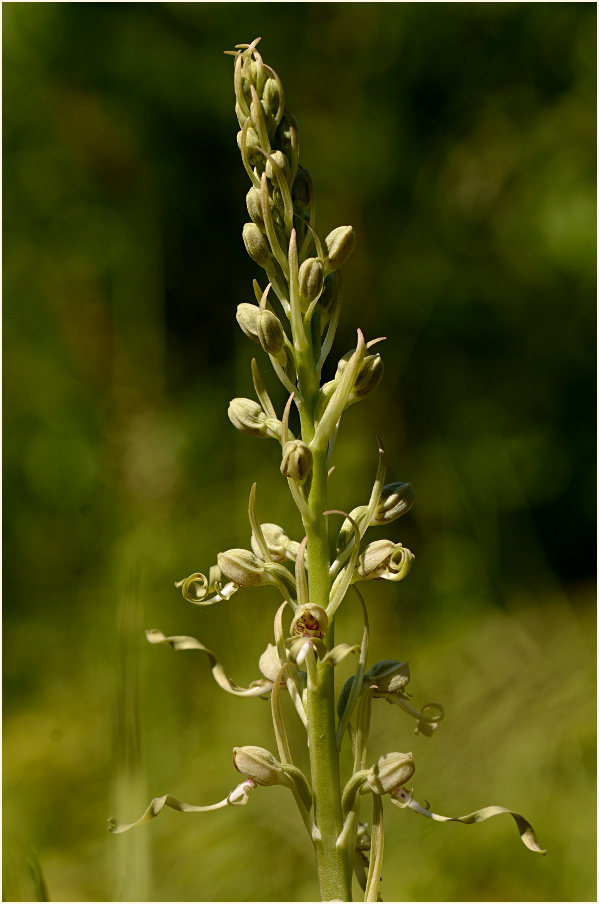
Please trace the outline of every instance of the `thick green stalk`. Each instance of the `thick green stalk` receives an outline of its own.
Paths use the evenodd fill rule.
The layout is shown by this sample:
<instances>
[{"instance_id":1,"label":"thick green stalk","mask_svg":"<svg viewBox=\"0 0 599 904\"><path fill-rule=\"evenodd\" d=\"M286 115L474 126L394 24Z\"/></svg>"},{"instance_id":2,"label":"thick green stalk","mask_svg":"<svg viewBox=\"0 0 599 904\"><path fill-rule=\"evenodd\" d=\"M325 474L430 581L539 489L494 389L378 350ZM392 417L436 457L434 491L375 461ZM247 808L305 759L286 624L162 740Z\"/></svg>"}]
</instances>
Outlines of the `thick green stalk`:
<instances>
[{"instance_id":1,"label":"thick green stalk","mask_svg":"<svg viewBox=\"0 0 599 904\"><path fill-rule=\"evenodd\" d=\"M351 873L348 867L346 852L337 848L336 843L342 828L341 792L335 722L334 669L330 666L317 663L317 681L308 681L308 739L311 769L311 781L314 798L315 819L320 835L315 845L321 900L351 900ZM309 595L310 603L326 609L329 599L329 557L327 520L323 513L327 510L327 460L326 449L314 449L313 454L312 482L308 501L311 517L305 521L307 540ZM304 401L300 411L303 441L310 443L314 434L314 421L313 414L318 385L311 348L298 356L300 387ZM333 625L329 632L329 643L333 644Z\"/></svg>"}]
</instances>

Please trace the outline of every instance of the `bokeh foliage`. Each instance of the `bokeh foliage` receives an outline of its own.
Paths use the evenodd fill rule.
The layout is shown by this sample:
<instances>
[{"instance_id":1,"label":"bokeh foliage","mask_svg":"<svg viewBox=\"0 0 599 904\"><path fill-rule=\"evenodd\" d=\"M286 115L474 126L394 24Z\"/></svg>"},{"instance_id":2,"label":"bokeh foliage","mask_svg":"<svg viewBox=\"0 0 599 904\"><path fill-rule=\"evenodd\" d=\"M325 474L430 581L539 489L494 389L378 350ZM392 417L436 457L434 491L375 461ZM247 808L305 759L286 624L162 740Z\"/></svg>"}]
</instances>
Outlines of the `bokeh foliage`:
<instances>
[{"instance_id":1,"label":"bokeh foliage","mask_svg":"<svg viewBox=\"0 0 599 904\"><path fill-rule=\"evenodd\" d=\"M369 404L349 412L338 445L330 502L346 510L365 500L375 468L375 431L385 438L391 479L413 481L417 505L393 532L418 555L411 577L397 589L372 587L372 658L410 659L415 694L444 702L448 716L435 739L414 738L398 713L383 704L375 720L373 753L412 749L417 763L414 787L439 812L455 816L492 802L513 807L530 817L549 856L538 860L522 849L508 819L478 827L438 826L394 810L388 814L383 896L389 900L594 900L593 629L595 408L595 5L583 3L4 4L4 762L5 901L43 897L40 866L53 900L311 900L316 894L311 852L283 788L256 792L247 808L192 818L169 812L129 838L106 834L105 817L136 818L152 796L168 791L197 804L217 801L237 782L229 754L235 744L271 744L267 704L228 698L213 684L205 661L144 645L143 627L200 636L239 683L253 680L274 612L275 593L252 591L200 614L180 599L172 581L209 566L220 549L248 544L247 495L256 478L261 517L299 531L278 467L277 449L236 434L225 416L230 397L250 394L249 350L234 321L237 302L251 300L253 270L241 243L246 181L235 142L231 64L221 51L262 34L264 57L279 71L301 130L302 160L315 176L320 232L351 222L360 240L346 277L344 317L335 352L350 349L358 324L368 337L385 334L386 379ZM337 638L350 640L358 630L358 615L347 601Z\"/></svg>"}]
</instances>

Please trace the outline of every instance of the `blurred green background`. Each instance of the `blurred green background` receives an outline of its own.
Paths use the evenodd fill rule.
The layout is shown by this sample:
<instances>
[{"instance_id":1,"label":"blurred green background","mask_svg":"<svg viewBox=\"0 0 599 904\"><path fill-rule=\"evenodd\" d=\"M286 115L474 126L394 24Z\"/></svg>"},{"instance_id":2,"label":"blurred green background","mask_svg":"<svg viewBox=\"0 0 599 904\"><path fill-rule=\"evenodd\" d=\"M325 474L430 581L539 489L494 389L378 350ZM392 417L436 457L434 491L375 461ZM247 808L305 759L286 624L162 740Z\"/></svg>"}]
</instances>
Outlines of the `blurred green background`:
<instances>
[{"instance_id":1,"label":"blurred green background","mask_svg":"<svg viewBox=\"0 0 599 904\"><path fill-rule=\"evenodd\" d=\"M438 812L454 816L497 802L529 816L549 856L526 852L507 816L476 827L435 824L389 806L383 890L385 900L595 900L594 604L595 540L595 4L586 3L133 3L4 3L4 900L313 900L317 895L310 846L284 788L259 790L246 808L190 817L168 810L149 826L118 838L106 833L105 818L135 819L153 796L169 792L192 803L214 803L237 783L230 750L241 743L274 747L267 703L230 697L214 685L206 660L145 644L143 628L196 635L222 658L228 674L242 685L258 677L257 660L271 633L277 594L254 590L202 613L184 602L172 582L213 563L220 549L248 545L247 495L256 479L261 519L283 523L295 538L300 529L278 468L277 448L235 433L225 414L230 397L251 394L248 362L255 351L235 326L236 304L252 300L251 279L259 274L241 245L247 180L236 150L231 61L221 51L262 34L261 52L283 78L289 107L300 122L302 160L315 177L320 235L345 222L355 225L359 244L345 271L345 309L333 360L352 346L358 324L369 337L385 335L386 380L367 404L350 409L338 445L330 504L346 510L366 500L376 465L376 431L387 445L390 479L413 481L417 505L390 533L418 555L408 582L367 588L372 630L371 659L410 659L415 700L444 702L448 715L434 739L416 737L402 713L382 704L375 712L371 751L413 750L417 764L414 791ZM339 618L338 640L354 641L360 632L357 608L350 600Z\"/></svg>"}]
</instances>

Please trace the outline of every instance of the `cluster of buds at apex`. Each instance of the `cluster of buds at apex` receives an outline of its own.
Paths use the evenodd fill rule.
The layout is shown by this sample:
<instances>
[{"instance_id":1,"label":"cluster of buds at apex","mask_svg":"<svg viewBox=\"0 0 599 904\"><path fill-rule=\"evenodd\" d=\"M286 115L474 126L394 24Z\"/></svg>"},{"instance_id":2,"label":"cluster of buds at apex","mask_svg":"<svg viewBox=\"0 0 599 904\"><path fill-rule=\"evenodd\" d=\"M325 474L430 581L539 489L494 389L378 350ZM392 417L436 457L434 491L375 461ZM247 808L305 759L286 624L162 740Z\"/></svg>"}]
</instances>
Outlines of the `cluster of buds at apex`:
<instances>
[{"instance_id":1,"label":"cluster of buds at apex","mask_svg":"<svg viewBox=\"0 0 599 904\"><path fill-rule=\"evenodd\" d=\"M228 416L232 424L240 431L249 435L262 438L267 437L280 438L281 424L277 419L269 418L260 405L251 399L243 398L235 398L229 403Z\"/></svg>"},{"instance_id":2,"label":"cluster of buds at apex","mask_svg":"<svg viewBox=\"0 0 599 904\"><path fill-rule=\"evenodd\" d=\"M331 231L326 237L325 242L327 253L326 263L329 272L339 269L348 259L355 245L356 236L352 226L340 226Z\"/></svg>"},{"instance_id":3,"label":"cluster of buds at apex","mask_svg":"<svg viewBox=\"0 0 599 904\"><path fill-rule=\"evenodd\" d=\"M266 546L273 562L281 563L287 560L295 561L300 544L296 541L291 540L286 534L283 528L276 524L270 523L263 523L261 528ZM252 549L257 556L262 552L255 536L252 533L251 542Z\"/></svg>"},{"instance_id":4,"label":"cluster of buds at apex","mask_svg":"<svg viewBox=\"0 0 599 904\"><path fill-rule=\"evenodd\" d=\"M279 761L266 749L258 746L249 745L241 747L235 747L233 751L233 765L238 771L259 786L288 785L289 781L286 776Z\"/></svg>"},{"instance_id":5,"label":"cluster of buds at apex","mask_svg":"<svg viewBox=\"0 0 599 904\"><path fill-rule=\"evenodd\" d=\"M388 540L374 541L368 545L358 559L357 575L359 579L364 580L381 579L393 581L399 581L405 578L409 572L415 557L413 553L401 544Z\"/></svg>"},{"instance_id":6,"label":"cluster of buds at apex","mask_svg":"<svg viewBox=\"0 0 599 904\"><path fill-rule=\"evenodd\" d=\"M282 459L280 469L283 475L302 484L306 481L313 467L313 456L309 446L301 440L290 440L284 444L282 451Z\"/></svg>"},{"instance_id":7,"label":"cluster of buds at apex","mask_svg":"<svg viewBox=\"0 0 599 904\"><path fill-rule=\"evenodd\" d=\"M308 605L299 607L291 624L291 635L306 638L313 638L322 639L326 636L328 629L328 618L324 609L317 605Z\"/></svg>"},{"instance_id":8,"label":"cluster of buds at apex","mask_svg":"<svg viewBox=\"0 0 599 904\"><path fill-rule=\"evenodd\" d=\"M285 333L281 321L272 311L249 303L242 303L237 307L236 319L243 332L251 339L260 344L266 353L276 357L280 355L285 345Z\"/></svg>"},{"instance_id":9,"label":"cluster of buds at apex","mask_svg":"<svg viewBox=\"0 0 599 904\"><path fill-rule=\"evenodd\" d=\"M374 793L380 795L394 793L411 778L415 770L412 753L392 752L379 757L368 771L367 784Z\"/></svg>"},{"instance_id":10,"label":"cluster of buds at apex","mask_svg":"<svg viewBox=\"0 0 599 904\"><path fill-rule=\"evenodd\" d=\"M409 511L413 505L414 499L414 495L413 488L411 483L396 482L384 486L381 492L380 498L371 523L377 525L381 525L390 523Z\"/></svg>"},{"instance_id":11,"label":"cluster of buds at apex","mask_svg":"<svg viewBox=\"0 0 599 904\"><path fill-rule=\"evenodd\" d=\"M263 63L261 56L256 50L257 40L236 54L235 67L235 89L236 101L235 110L240 126L243 126L249 116L253 125L260 131L264 130L266 137L272 137L283 115L284 99L282 85L276 73Z\"/></svg>"}]
</instances>

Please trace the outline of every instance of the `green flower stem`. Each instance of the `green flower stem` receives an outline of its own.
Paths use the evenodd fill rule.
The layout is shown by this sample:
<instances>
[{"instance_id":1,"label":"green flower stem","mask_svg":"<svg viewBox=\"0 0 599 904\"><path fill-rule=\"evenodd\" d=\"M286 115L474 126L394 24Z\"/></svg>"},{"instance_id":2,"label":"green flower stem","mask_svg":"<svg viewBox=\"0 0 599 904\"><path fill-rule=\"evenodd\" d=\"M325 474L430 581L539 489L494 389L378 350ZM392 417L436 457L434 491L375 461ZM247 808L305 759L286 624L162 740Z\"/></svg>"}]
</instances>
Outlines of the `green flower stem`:
<instances>
[{"instance_id":1,"label":"green flower stem","mask_svg":"<svg viewBox=\"0 0 599 904\"><path fill-rule=\"evenodd\" d=\"M335 724L334 669L319 662L317 666L317 680L308 682L308 738L316 823L320 834L315 843L316 857L321 899L351 901L351 873L346 852L337 848L337 840L343 826L338 755ZM327 609L330 585L329 570L330 566L327 519L323 513L327 510L327 460L326 449L314 449L312 479L308 501L310 516L304 523L307 539L309 595L310 603ZM304 402L299 406L303 441L309 443L314 435L314 409L318 388L318 378L310 342L308 347L297 351L300 388ZM332 623L328 637L329 646L334 645Z\"/></svg>"}]
</instances>

